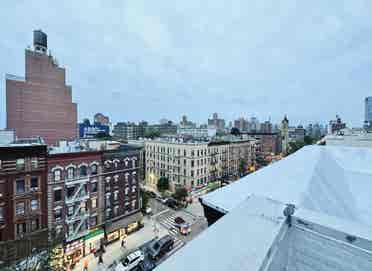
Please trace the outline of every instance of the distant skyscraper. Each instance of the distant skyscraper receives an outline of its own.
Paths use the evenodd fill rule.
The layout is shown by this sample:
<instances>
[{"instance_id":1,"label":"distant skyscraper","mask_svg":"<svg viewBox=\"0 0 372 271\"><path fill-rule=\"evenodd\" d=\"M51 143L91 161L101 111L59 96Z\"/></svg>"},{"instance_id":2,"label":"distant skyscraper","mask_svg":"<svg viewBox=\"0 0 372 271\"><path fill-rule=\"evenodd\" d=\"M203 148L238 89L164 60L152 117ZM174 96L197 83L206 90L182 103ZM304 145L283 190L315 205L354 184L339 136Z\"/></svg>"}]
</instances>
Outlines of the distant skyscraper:
<instances>
[{"instance_id":1,"label":"distant skyscraper","mask_svg":"<svg viewBox=\"0 0 372 271\"><path fill-rule=\"evenodd\" d=\"M47 50L47 35L40 30L34 31L34 50L26 49L25 54L25 78L12 75L6 75L6 94L7 116L7 129L14 129L18 138L34 137L41 136L47 144L54 144L60 139L72 140L76 138L77 134L77 105L72 102L72 87L65 84L65 69L58 66L56 60L51 56L46 54Z\"/></svg>"},{"instance_id":2,"label":"distant skyscraper","mask_svg":"<svg viewBox=\"0 0 372 271\"><path fill-rule=\"evenodd\" d=\"M213 119L208 119L208 125L210 128L214 128L218 131L224 131L225 127L225 120L223 119L219 119L217 113L213 113L212 118Z\"/></svg>"},{"instance_id":3,"label":"distant skyscraper","mask_svg":"<svg viewBox=\"0 0 372 271\"><path fill-rule=\"evenodd\" d=\"M364 126L367 128L371 128L372 126L372 97L370 96L365 98L365 113Z\"/></svg>"},{"instance_id":4,"label":"distant skyscraper","mask_svg":"<svg viewBox=\"0 0 372 271\"><path fill-rule=\"evenodd\" d=\"M283 155L287 155L289 146L289 122L287 118L287 116L286 115L282 121L281 129L282 143L282 153Z\"/></svg>"}]
</instances>

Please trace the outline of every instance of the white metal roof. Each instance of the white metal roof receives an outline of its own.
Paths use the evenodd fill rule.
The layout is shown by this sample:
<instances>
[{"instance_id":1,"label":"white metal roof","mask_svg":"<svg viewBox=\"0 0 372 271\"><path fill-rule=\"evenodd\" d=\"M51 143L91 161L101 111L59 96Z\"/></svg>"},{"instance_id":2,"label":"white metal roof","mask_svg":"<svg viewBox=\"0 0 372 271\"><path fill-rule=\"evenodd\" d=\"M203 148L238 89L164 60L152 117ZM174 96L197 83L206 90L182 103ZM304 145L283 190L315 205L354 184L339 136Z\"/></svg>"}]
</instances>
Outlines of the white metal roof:
<instances>
[{"instance_id":1,"label":"white metal roof","mask_svg":"<svg viewBox=\"0 0 372 271\"><path fill-rule=\"evenodd\" d=\"M372 225L372 198L369 193L372 189L372 149L347 147L307 146L282 160L270 165L227 186L202 197L204 203L210 206L228 212L241 203L251 194L274 199L286 203L292 203L307 209L348 220L357 221L364 224Z\"/></svg>"}]
</instances>

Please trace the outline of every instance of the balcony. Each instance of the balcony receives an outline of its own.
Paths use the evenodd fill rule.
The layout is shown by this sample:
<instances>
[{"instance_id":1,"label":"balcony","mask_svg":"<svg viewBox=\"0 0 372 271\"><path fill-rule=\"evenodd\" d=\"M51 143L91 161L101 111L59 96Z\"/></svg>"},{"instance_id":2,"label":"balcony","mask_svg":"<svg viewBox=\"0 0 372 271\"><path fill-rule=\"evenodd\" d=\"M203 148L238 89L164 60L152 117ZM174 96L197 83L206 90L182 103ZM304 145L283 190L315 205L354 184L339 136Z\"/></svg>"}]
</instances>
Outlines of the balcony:
<instances>
[{"instance_id":1,"label":"balcony","mask_svg":"<svg viewBox=\"0 0 372 271\"><path fill-rule=\"evenodd\" d=\"M65 220L67 224L69 224L75 222L79 220L86 220L84 219L89 218L90 215L88 211L81 211L81 209L79 206L72 216L67 216Z\"/></svg>"},{"instance_id":2,"label":"balcony","mask_svg":"<svg viewBox=\"0 0 372 271\"><path fill-rule=\"evenodd\" d=\"M68 187L69 186L79 184L83 184L88 183L89 179L88 177L83 177L85 178L75 179L77 178L71 179L67 179L66 177L65 182Z\"/></svg>"}]
</instances>

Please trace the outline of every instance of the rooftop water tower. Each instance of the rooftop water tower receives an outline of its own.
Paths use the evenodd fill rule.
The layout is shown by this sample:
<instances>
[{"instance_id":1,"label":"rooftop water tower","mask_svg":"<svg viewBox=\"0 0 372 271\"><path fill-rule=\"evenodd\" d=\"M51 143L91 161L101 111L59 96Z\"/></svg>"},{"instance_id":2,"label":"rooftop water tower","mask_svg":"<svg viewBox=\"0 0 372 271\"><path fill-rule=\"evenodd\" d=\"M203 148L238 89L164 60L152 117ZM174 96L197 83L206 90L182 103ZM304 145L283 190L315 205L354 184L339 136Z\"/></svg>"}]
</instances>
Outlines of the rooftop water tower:
<instances>
[{"instance_id":1,"label":"rooftop water tower","mask_svg":"<svg viewBox=\"0 0 372 271\"><path fill-rule=\"evenodd\" d=\"M41 53L46 54L47 50L47 35L41 30L34 30L33 33L33 40L34 50L37 52Z\"/></svg>"}]
</instances>

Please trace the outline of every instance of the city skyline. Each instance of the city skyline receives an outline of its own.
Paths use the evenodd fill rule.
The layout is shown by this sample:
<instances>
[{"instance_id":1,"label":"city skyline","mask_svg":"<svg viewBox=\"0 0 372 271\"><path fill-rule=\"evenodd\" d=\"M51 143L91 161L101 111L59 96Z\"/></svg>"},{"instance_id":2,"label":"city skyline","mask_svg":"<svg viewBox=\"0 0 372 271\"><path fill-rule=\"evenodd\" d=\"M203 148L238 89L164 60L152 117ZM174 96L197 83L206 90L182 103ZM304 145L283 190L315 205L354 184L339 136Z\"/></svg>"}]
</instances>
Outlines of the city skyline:
<instances>
[{"instance_id":1,"label":"city skyline","mask_svg":"<svg viewBox=\"0 0 372 271\"><path fill-rule=\"evenodd\" d=\"M0 68L1 82L0 127L5 127L5 73L24 75L24 49L32 43L32 30L40 28L48 34L52 53L67 70L67 83L74 87L73 100L78 103L78 121L98 110L109 115L113 122L125 120L155 122L164 117L177 121L182 114L199 123L205 123L213 112L218 112L221 117L227 120L234 120L241 116L257 116L262 122L270 117L274 123L279 123L286 113L292 124L315 122L325 123L342 111L341 117L353 126L363 126L363 99L371 94L368 87L372 85L372 79L369 75L371 57L368 51L372 42L366 35L372 24L368 18L368 4L361 1L344 3L344 5L324 3L320 1L294 6L288 3L276 3L269 1L260 4L240 2L214 1L212 5L195 1L171 3L167 6L143 1L129 2L120 5L113 2L94 1L87 7L71 2L59 3L52 7L41 3L37 7L27 2L15 4L10 1L3 4L0 14L3 19L2 32L7 38L0 41L0 56L3 64ZM138 110L142 105L146 110Z\"/></svg>"}]
</instances>

